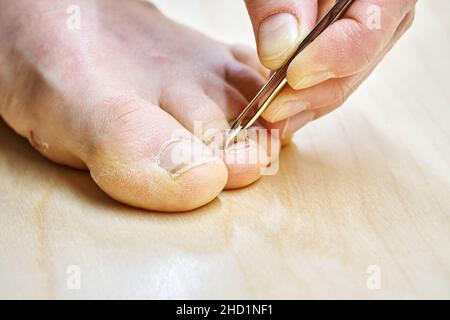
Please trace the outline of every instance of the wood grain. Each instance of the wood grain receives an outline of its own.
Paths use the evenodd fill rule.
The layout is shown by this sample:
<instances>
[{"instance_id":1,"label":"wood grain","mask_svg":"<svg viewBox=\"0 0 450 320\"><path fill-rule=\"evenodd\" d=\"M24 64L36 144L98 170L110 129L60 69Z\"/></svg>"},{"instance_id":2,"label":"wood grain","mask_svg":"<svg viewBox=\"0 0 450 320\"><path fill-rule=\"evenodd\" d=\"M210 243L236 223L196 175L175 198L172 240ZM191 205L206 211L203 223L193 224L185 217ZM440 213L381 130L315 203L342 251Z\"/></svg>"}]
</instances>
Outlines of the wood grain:
<instances>
[{"instance_id":1,"label":"wood grain","mask_svg":"<svg viewBox=\"0 0 450 320\"><path fill-rule=\"evenodd\" d=\"M416 23L375 72L340 110L308 126L296 136L295 143L284 150L279 175L267 177L246 189L223 193L210 205L188 214L170 215L140 211L117 203L103 194L86 173L55 165L44 159L4 124L0 123L0 298L450 298L450 88L448 77L450 73L449 2L445 0L419 1ZM157 1L165 12L221 40L252 43L252 33L241 1L189 0ZM72 265L80 266L81 290L69 290L67 268ZM368 267L376 265L381 272L381 287L375 291L367 287Z\"/></svg>"}]
</instances>

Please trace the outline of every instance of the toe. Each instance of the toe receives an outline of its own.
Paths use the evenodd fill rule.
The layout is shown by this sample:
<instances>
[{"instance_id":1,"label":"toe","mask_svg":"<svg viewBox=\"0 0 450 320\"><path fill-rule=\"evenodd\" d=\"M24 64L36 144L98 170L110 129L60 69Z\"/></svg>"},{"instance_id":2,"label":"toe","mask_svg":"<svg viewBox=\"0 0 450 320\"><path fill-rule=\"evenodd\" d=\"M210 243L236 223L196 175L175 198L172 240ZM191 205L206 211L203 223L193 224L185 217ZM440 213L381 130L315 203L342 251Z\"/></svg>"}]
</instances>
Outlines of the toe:
<instances>
[{"instance_id":1,"label":"toe","mask_svg":"<svg viewBox=\"0 0 450 320\"><path fill-rule=\"evenodd\" d=\"M228 180L226 188L236 188L243 187L252 183L260 178L262 170L267 164L267 157L258 144L251 140L247 143L236 143L230 148L224 149L226 133L229 129L226 112L224 108L220 106L203 92L197 89L190 87L186 88L174 87L161 96L161 106L174 117L193 134L202 141L219 157L225 162L228 170Z\"/></svg>"},{"instance_id":2,"label":"toe","mask_svg":"<svg viewBox=\"0 0 450 320\"><path fill-rule=\"evenodd\" d=\"M258 180L262 176L276 174L278 168L279 140L276 135L269 134L269 131L264 128L256 128L256 127L242 132L237 138L226 146L228 135L225 133L219 133L208 140L205 144L216 150L222 149L220 153L226 164L228 169L229 175L225 189L235 189L247 186Z\"/></svg>"},{"instance_id":3,"label":"toe","mask_svg":"<svg viewBox=\"0 0 450 320\"><path fill-rule=\"evenodd\" d=\"M225 115L228 122L230 122L234 120L248 104L248 100L234 87L232 86L223 79L218 77L204 84L204 91L214 102L218 106L222 109Z\"/></svg>"},{"instance_id":4,"label":"toe","mask_svg":"<svg viewBox=\"0 0 450 320\"><path fill-rule=\"evenodd\" d=\"M193 85L174 86L165 90L161 95L160 104L163 109L174 117L181 124L187 129L201 139L204 135L208 135L208 131L217 131L226 130L229 126L226 115L227 111L221 107L205 93L203 89Z\"/></svg>"},{"instance_id":5,"label":"toe","mask_svg":"<svg viewBox=\"0 0 450 320\"><path fill-rule=\"evenodd\" d=\"M261 64L256 51L249 47L244 45L231 45L231 51L235 59L240 62L244 64L257 71L264 78L268 77L271 72Z\"/></svg>"},{"instance_id":6,"label":"toe","mask_svg":"<svg viewBox=\"0 0 450 320\"><path fill-rule=\"evenodd\" d=\"M225 189L235 189L247 186L255 182L262 176L264 168L268 165L268 161L266 151L254 140L246 137L244 141L240 141L228 147L224 152L224 156L225 162L230 173Z\"/></svg>"},{"instance_id":7,"label":"toe","mask_svg":"<svg viewBox=\"0 0 450 320\"><path fill-rule=\"evenodd\" d=\"M197 139L168 114L159 108L144 101L134 100L121 106L113 107L102 121L103 124L99 130L98 121L93 124L96 128L91 131L96 133L86 140L90 141L82 157L87 164L93 178L104 191L117 200L141 208L160 211L186 211L202 206L215 198L223 188L227 180L227 171L223 161L218 158L202 143Z\"/></svg>"},{"instance_id":8,"label":"toe","mask_svg":"<svg viewBox=\"0 0 450 320\"><path fill-rule=\"evenodd\" d=\"M249 101L251 101L262 87L264 86L266 79L254 69L244 64L238 62L234 63L229 63L226 69L226 76L228 83L234 87Z\"/></svg>"}]
</instances>

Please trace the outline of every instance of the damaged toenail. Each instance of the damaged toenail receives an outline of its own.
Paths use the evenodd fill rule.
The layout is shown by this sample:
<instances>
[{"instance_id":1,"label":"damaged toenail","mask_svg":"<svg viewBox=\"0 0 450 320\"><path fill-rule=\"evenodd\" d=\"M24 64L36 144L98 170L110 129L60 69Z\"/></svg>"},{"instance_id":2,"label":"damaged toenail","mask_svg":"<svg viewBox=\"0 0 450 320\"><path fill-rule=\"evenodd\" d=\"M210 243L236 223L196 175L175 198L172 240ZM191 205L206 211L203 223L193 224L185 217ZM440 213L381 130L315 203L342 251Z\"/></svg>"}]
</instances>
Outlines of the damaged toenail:
<instances>
[{"instance_id":1,"label":"damaged toenail","mask_svg":"<svg viewBox=\"0 0 450 320\"><path fill-rule=\"evenodd\" d=\"M239 130L238 132L231 130L228 134L225 146L224 147L226 152L244 150L250 148L250 142L249 131L247 130Z\"/></svg>"},{"instance_id":2,"label":"damaged toenail","mask_svg":"<svg viewBox=\"0 0 450 320\"><path fill-rule=\"evenodd\" d=\"M218 160L218 158L214 155L213 151L204 146L203 143L195 139L178 138L167 141L162 147L157 160L157 164L168 172L173 176L179 176L196 167L198 167L210 162Z\"/></svg>"},{"instance_id":3,"label":"damaged toenail","mask_svg":"<svg viewBox=\"0 0 450 320\"><path fill-rule=\"evenodd\" d=\"M249 137L246 129L236 134L233 130L223 130L213 135L210 135L208 139L205 142L206 145L217 152L227 152L231 150L235 151L238 150L243 150L249 148Z\"/></svg>"},{"instance_id":4,"label":"damaged toenail","mask_svg":"<svg viewBox=\"0 0 450 320\"><path fill-rule=\"evenodd\" d=\"M250 148L250 141L249 137L246 132L243 132L235 137L231 143L225 148L225 152L239 151L244 150Z\"/></svg>"},{"instance_id":5,"label":"damaged toenail","mask_svg":"<svg viewBox=\"0 0 450 320\"><path fill-rule=\"evenodd\" d=\"M204 134L203 139L204 144L214 150L215 149L222 149L223 143L224 145L224 140L226 135L226 131L222 130L212 130L214 131L209 131Z\"/></svg>"}]
</instances>

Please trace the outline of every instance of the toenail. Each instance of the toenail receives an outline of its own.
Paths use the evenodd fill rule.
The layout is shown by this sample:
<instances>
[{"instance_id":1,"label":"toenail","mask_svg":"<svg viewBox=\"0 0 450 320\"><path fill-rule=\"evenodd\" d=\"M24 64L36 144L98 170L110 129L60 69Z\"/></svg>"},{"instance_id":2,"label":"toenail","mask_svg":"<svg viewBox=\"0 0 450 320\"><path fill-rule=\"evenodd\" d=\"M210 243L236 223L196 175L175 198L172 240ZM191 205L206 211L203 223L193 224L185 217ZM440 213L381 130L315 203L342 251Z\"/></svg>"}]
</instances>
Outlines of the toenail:
<instances>
[{"instance_id":1,"label":"toenail","mask_svg":"<svg viewBox=\"0 0 450 320\"><path fill-rule=\"evenodd\" d=\"M204 142L207 146L213 150L216 154L220 154L223 152L242 150L249 148L249 144L248 142L249 138L246 131L241 132L230 142L228 141L228 137L231 132L230 130L221 130L223 131L218 131L214 134L209 136Z\"/></svg>"},{"instance_id":2,"label":"toenail","mask_svg":"<svg viewBox=\"0 0 450 320\"><path fill-rule=\"evenodd\" d=\"M250 147L250 143L249 130L245 129L236 129L234 130L229 130L227 133L225 143L223 146L223 149L225 152L232 151L248 149Z\"/></svg>"},{"instance_id":3,"label":"toenail","mask_svg":"<svg viewBox=\"0 0 450 320\"><path fill-rule=\"evenodd\" d=\"M265 165L267 162L267 157L260 147L256 141L252 140L247 137L246 136L244 141L240 141L229 145L225 152L224 159L227 164L234 164L246 166L251 165Z\"/></svg>"},{"instance_id":4,"label":"toenail","mask_svg":"<svg viewBox=\"0 0 450 320\"><path fill-rule=\"evenodd\" d=\"M250 139L246 130L239 134L235 137L231 144L230 144L225 148L225 152L240 151L245 150L250 148Z\"/></svg>"},{"instance_id":5,"label":"toenail","mask_svg":"<svg viewBox=\"0 0 450 320\"><path fill-rule=\"evenodd\" d=\"M192 139L178 138L177 139L173 139L165 143L162 147L157 160L157 164L168 172L173 176L179 176L196 167L198 167L210 162L218 160L218 158L214 155L213 151L204 146L200 141Z\"/></svg>"},{"instance_id":6,"label":"toenail","mask_svg":"<svg viewBox=\"0 0 450 320\"><path fill-rule=\"evenodd\" d=\"M203 139L204 144L210 148L214 150L215 149L221 149L225 142L226 135L226 131L222 130L212 130L214 131L209 131L204 134Z\"/></svg>"}]
</instances>

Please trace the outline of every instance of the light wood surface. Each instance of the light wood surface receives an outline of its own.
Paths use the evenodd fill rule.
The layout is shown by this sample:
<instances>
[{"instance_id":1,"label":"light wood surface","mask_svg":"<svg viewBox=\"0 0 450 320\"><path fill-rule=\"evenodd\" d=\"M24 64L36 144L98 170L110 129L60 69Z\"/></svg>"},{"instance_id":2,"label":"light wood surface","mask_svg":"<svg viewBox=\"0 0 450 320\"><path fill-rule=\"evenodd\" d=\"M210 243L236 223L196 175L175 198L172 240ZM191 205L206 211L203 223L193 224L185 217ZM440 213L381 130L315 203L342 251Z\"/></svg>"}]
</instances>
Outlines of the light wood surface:
<instances>
[{"instance_id":1,"label":"light wood surface","mask_svg":"<svg viewBox=\"0 0 450 320\"><path fill-rule=\"evenodd\" d=\"M296 136L295 143L284 150L279 175L267 177L246 189L222 193L212 204L191 213L170 215L147 212L122 205L104 195L86 173L55 165L39 155L4 124L0 124L0 298L450 298L450 84L449 0L419 1L415 25L388 56L373 75L340 110L307 127ZM241 1L202 0L162 0L157 2L169 15L225 41L252 42L252 33ZM76 265L81 272L81 288L73 291L67 285L68 267ZM378 273L368 274L380 270L380 288L375 290L366 284Z\"/></svg>"}]
</instances>

